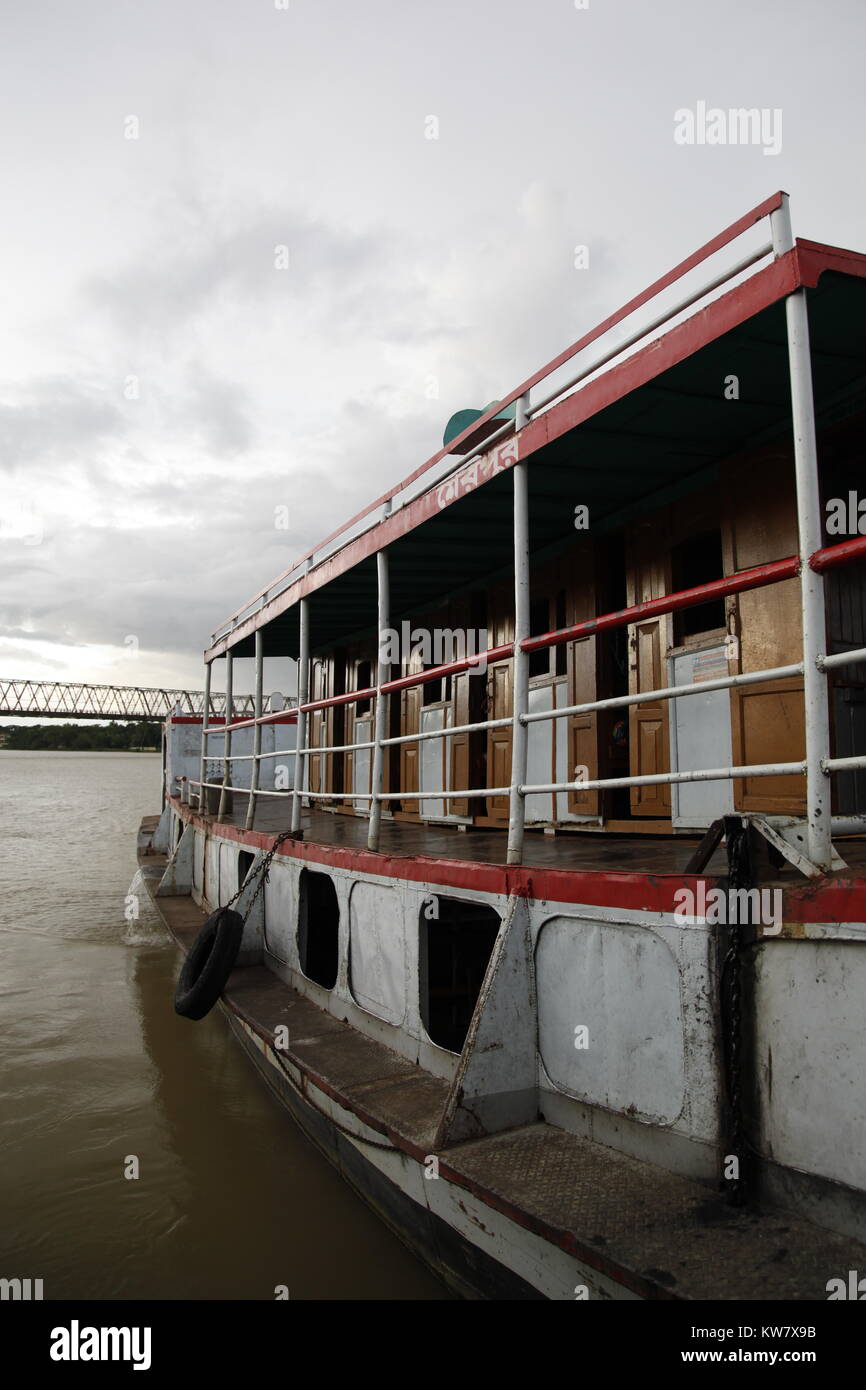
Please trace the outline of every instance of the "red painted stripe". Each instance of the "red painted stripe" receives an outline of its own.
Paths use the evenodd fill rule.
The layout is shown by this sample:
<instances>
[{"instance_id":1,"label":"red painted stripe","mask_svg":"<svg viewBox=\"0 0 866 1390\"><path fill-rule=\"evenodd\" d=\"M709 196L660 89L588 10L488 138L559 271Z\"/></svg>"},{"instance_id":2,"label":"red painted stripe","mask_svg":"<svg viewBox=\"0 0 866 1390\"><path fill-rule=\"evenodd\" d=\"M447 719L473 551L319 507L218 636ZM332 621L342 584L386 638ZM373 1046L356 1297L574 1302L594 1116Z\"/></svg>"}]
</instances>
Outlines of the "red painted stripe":
<instances>
[{"instance_id":1,"label":"red painted stripe","mask_svg":"<svg viewBox=\"0 0 866 1390\"><path fill-rule=\"evenodd\" d=\"M684 886L696 892L699 881L714 887L718 877L705 875L612 872L604 870L557 869L499 865L443 858L403 857L323 845L307 840L282 844L279 855L346 871L414 883L433 884L461 891L470 890L505 896L512 894L544 902L653 913L673 913L678 905L673 895ZM787 922L820 923L866 923L866 879L845 878L783 890L783 920ZM271 848L276 836L223 823L218 828L218 837L265 851ZM183 820L216 835L216 827L182 805L178 797L167 798Z\"/></svg>"},{"instance_id":2,"label":"red painted stripe","mask_svg":"<svg viewBox=\"0 0 866 1390\"><path fill-rule=\"evenodd\" d=\"M298 718L297 709L287 715L283 712L266 714L257 720L254 716L228 725L225 731L230 732L244 728L253 727L257 724L296 724ZM209 727L217 723L223 724L224 720L209 721Z\"/></svg>"},{"instance_id":3,"label":"red painted stripe","mask_svg":"<svg viewBox=\"0 0 866 1390\"><path fill-rule=\"evenodd\" d=\"M839 567L866 558L866 536L856 538L831 546L820 549L811 556L809 562L811 568L818 572L822 572Z\"/></svg>"},{"instance_id":4,"label":"red painted stripe","mask_svg":"<svg viewBox=\"0 0 866 1390\"><path fill-rule=\"evenodd\" d=\"M203 721L201 716L168 716L168 722L176 724L190 724L201 725ZM282 714L278 716L270 715L262 718L272 723L297 723L297 714L293 713L288 715ZM242 727L248 727L255 724L256 720L253 718L230 725L230 731ZM225 717L219 716L209 718L208 727L218 725L222 726L225 722Z\"/></svg>"},{"instance_id":5,"label":"red painted stripe","mask_svg":"<svg viewBox=\"0 0 866 1390\"><path fill-rule=\"evenodd\" d=\"M310 702L299 707L303 713L331 707L348 704L375 697L376 693L376 687L368 687L360 690L326 698L318 701Z\"/></svg>"},{"instance_id":6,"label":"red painted stripe","mask_svg":"<svg viewBox=\"0 0 866 1390\"><path fill-rule=\"evenodd\" d=\"M796 245L802 283L811 288L817 286L820 276L827 270L866 279L866 254L803 239L797 238Z\"/></svg>"},{"instance_id":7,"label":"red painted stripe","mask_svg":"<svg viewBox=\"0 0 866 1390\"><path fill-rule=\"evenodd\" d=\"M581 622L561 630L525 640L522 644L524 650L532 652L601 631L613 629L641 619L681 610L726 595L773 584L796 576L799 572L799 558L794 556L780 561L770 563L686 590L681 591Z\"/></svg>"},{"instance_id":8,"label":"red painted stripe","mask_svg":"<svg viewBox=\"0 0 866 1390\"><path fill-rule=\"evenodd\" d=\"M788 922L842 924L855 923L866 924L866 880L846 877L832 880L817 889L809 883L800 888L789 888L784 891L783 921ZM844 859L844 844L840 849Z\"/></svg>"},{"instance_id":9,"label":"red painted stripe","mask_svg":"<svg viewBox=\"0 0 866 1390\"><path fill-rule=\"evenodd\" d=\"M717 598L774 584L798 576L800 568L797 555L738 572L726 577L589 619L574 625L526 639L521 645L523 650L531 653L603 631L615 629L646 618L683 610ZM484 662L490 664L513 656L514 644L506 643L471 657L429 668L425 671L391 680L381 687L384 694L394 693L468 670ZM866 536L821 549L810 558L810 566L817 571L840 567L866 557ZM305 704L301 711L308 712L376 697L376 687L368 688ZM262 722L297 723L297 713L287 717L263 716ZM255 718L231 725L231 730L255 725ZM173 722L202 722L199 720L179 719Z\"/></svg>"},{"instance_id":10,"label":"red painted stripe","mask_svg":"<svg viewBox=\"0 0 866 1390\"><path fill-rule=\"evenodd\" d=\"M443 858L403 857L320 844L310 841L288 842L281 846L279 855L343 870L409 882L426 883L431 882L458 889L547 900L655 912L672 912L676 906L672 897L678 887L697 885L697 876L620 873L550 869L525 866L507 866ZM263 850L269 849L276 838L275 834L246 830L225 822L218 827L218 837ZM168 800L183 819L215 835L217 829L172 796Z\"/></svg>"},{"instance_id":11,"label":"red painted stripe","mask_svg":"<svg viewBox=\"0 0 866 1390\"><path fill-rule=\"evenodd\" d=\"M513 643L506 643L469 658L463 658L454 662L433 667L422 673L398 678L383 685L382 690L387 693L393 693L449 675L462 673L485 661L489 664L513 656Z\"/></svg>"}]
</instances>

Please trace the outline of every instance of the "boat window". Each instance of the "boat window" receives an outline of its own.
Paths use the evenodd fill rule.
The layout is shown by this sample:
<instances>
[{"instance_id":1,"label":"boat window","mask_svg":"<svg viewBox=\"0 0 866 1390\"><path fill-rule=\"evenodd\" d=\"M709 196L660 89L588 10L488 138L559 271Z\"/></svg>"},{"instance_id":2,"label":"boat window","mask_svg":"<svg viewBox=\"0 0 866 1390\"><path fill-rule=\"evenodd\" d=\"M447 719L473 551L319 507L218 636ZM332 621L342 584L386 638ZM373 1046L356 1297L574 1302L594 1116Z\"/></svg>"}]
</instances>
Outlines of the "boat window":
<instances>
[{"instance_id":1,"label":"boat window","mask_svg":"<svg viewBox=\"0 0 866 1390\"><path fill-rule=\"evenodd\" d=\"M423 706L451 701L451 675L439 679L430 681L421 686ZM432 669L428 665L425 669Z\"/></svg>"},{"instance_id":2,"label":"boat window","mask_svg":"<svg viewBox=\"0 0 866 1390\"><path fill-rule=\"evenodd\" d=\"M462 1050L500 924L499 914L488 905L439 896L427 898L420 915L420 1001L422 1020L429 1037L437 1045L457 1053Z\"/></svg>"},{"instance_id":3,"label":"boat window","mask_svg":"<svg viewBox=\"0 0 866 1390\"><path fill-rule=\"evenodd\" d=\"M691 537L672 548L672 583L675 591L695 587L723 577L723 562L720 530L716 529ZM688 608L675 615L675 645L681 645L687 638L725 627L725 610L724 599L717 599Z\"/></svg>"},{"instance_id":4,"label":"boat window","mask_svg":"<svg viewBox=\"0 0 866 1390\"><path fill-rule=\"evenodd\" d=\"M316 659L313 664L313 700L328 699L328 668L326 663L322 660Z\"/></svg>"},{"instance_id":5,"label":"boat window","mask_svg":"<svg viewBox=\"0 0 866 1390\"><path fill-rule=\"evenodd\" d=\"M252 852L240 851L238 855L238 879L237 886L239 890L242 886L253 864L255 856Z\"/></svg>"},{"instance_id":6,"label":"boat window","mask_svg":"<svg viewBox=\"0 0 866 1390\"><path fill-rule=\"evenodd\" d=\"M544 635L549 629L550 607L549 598L531 599L530 608L530 635L534 637ZM531 652L529 656L529 678L549 675L551 667L551 648L547 648Z\"/></svg>"},{"instance_id":7,"label":"boat window","mask_svg":"<svg viewBox=\"0 0 866 1390\"><path fill-rule=\"evenodd\" d=\"M555 630L560 630L567 625L566 590L560 590L557 595L556 600ZM555 675L560 676L567 675L567 644L563 643L553 649L555 654Z\"/></svg>"},{"instance_id":8,"label":"boat window","mask_svg":"<svg viewBox=\"0 0 866 1390\"><path fill-rule=\"evenodd\" d=\"M358 661L356 669L356 690L368 689L372 683L371 661ZM368 698L355 703L356 718L370 713L372 701Z\"/></svg>"},{"instance_id":9,"label":"boat window","mask_svg":"<svg viewBox=\"0 0 866 1390\"><path fill-rule=\"evenodd\" d=\"M339 956L339 907L335 888L330 875L303 868L300 876L298 902L298 945L300 968L305 976L327 989L333 989L337 979Z\"/></svg>"}]
</instances>

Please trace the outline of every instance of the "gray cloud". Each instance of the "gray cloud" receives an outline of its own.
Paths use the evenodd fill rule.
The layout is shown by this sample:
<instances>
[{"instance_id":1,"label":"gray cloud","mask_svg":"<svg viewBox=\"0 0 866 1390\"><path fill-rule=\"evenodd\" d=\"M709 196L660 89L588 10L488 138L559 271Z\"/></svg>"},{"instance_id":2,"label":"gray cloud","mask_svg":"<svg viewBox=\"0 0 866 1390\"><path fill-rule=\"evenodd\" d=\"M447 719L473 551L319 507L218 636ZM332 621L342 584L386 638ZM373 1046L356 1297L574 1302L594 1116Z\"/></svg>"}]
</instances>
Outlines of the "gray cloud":
<instances>
[{"instance_id":1,"label":"gray cloud","mask_svg":"<svg viewBox=\"0 0 866 1390\"><path fill-rule=\"evenodd\" d=\"M201 649L211 628L334 527L436 451L451 412L498 397L778 184L790 188L798 234L866 244L866 191L850 179L850 131L862 127L865 93L853 80L865 30L861 4L839 0L816 65L810 37L821 19L803 0L730 1L723 20L683 0L545 9L512 0L425 9L379 0L366 12L346 0L276 9L224 0L122 7L95 0L85 14L55 6L47 26L21 6L10 8L0 122L17 137L7 148L6 180L18 190L4 214L6 285L0 327L0 671L20 662L84 674L133 633L140 641L136 681L199 680ZM695 100L784 107L785 147L775 161L754 150L679 149L673 142L673 112ZM140 140L123 139L127 112L141 116ZM428 112L442 120L439 140L424 139ZM589 246L589 268L574 267L575 245ZM289 530L274 527L274 507L288 507ZM286 246L288 269L275 267L275 248Z\"/></svg>"}]
</instances>

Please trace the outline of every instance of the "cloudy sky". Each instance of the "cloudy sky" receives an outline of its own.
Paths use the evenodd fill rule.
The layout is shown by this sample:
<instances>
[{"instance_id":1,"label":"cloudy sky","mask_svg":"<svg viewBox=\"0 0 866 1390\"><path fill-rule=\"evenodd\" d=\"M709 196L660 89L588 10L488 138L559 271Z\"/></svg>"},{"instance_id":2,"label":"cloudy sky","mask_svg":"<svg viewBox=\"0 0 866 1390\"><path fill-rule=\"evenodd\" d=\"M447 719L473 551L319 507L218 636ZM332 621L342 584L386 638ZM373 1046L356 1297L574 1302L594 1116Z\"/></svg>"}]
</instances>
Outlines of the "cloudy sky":
<instances>
[{"instance_id":1,"label":"cloudy sky","mask_svg":"<svg viewBox=\"0 0 866 1390\"><path fill-rule=\"evenodd\" d=\"M862 183L864 0L729 0L723 7L689 0L439 0L80 0L0 2L0 490L0 675L133 684L202 683L201 652L211 628L322 536L436 451L452 411L497 397L728 222L779 187L789 190L796 233L866 250L866 189ZM781 146L677 144L675 111L756 106L779 114ZM588 267L576 267L575 247L588 247ZM288 528L274 525L277 507L288 507Z\"/></svg>"}]
</instances>

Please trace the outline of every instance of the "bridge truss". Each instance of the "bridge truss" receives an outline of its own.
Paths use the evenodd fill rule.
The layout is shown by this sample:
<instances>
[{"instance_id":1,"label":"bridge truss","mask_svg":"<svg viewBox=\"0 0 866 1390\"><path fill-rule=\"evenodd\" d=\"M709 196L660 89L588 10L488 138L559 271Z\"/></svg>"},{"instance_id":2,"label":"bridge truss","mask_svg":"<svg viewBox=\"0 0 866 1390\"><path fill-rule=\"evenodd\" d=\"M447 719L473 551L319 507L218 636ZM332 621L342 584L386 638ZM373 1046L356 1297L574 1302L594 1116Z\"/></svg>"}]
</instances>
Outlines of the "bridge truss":
<instances>
[{"instance_id":1,"label":"bridge truss","mask_svg":"<svg viewBox=\"0 0 866 1390\"><path fill-rule=\"evenodd\" d=\"M0 678L0 717L16 716L47 719L140 720L163 720L173 710L177 709L186 714L202 715L205 692L196 690L116 686ZM237 716L255 713L252 695L234 695L233 712ZM210 717L225 715L225 694L210 692Z\"/></svg>"}]
</instances>

